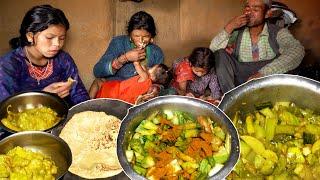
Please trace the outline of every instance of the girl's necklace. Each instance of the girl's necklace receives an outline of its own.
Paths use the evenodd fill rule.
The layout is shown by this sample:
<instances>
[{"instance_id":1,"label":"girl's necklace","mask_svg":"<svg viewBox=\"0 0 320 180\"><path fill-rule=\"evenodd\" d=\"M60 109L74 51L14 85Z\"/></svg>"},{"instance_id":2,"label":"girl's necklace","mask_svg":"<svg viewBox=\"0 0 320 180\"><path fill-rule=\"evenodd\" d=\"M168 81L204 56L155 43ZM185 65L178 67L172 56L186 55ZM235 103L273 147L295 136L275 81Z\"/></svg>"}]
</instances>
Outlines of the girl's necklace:
<instances>
[{"instance_id":1,"label":"girl's necklace","mask_svg":"<svg viewBox=\"0 0 320 180\"><path fill-rule=\"evenodd\" d=\"M40 84L40 80L44 79L44 78L48 77L49 73L48 74L48 70L51 65L51 59L49 59L45 67L45 68L44 72L43 70L39 70L33 65L29 54L26 48L25 47L26 59L26 60L29 65L29 72L32 78L36 79L39 86Z\"/></svg>"}]
</instances>

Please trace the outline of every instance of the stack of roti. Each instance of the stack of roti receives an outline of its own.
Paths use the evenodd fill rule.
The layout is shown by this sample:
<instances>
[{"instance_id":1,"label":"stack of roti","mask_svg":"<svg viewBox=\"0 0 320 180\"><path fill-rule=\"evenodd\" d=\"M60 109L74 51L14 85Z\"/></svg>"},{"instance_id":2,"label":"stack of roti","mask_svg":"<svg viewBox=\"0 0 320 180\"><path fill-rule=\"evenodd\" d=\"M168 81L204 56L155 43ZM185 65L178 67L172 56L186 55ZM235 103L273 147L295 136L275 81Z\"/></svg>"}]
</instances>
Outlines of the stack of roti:
<instances>
[{"instance_id":1,"label":"stack of roti","mask_svg":"<svg viewBox=\"0 0 320 180\"><path fill-rule=\"evenodd\" d=\"M69 171L81 177L90 179L110 177L120 173L122 170L117 157L116 148L116 141L121 121L116 117L107 114L103 112L85 111L76 114L71 118L60 133L60 137L66 141L72 152L72 164L69 169Z\"/></svg>"}]
</instances>

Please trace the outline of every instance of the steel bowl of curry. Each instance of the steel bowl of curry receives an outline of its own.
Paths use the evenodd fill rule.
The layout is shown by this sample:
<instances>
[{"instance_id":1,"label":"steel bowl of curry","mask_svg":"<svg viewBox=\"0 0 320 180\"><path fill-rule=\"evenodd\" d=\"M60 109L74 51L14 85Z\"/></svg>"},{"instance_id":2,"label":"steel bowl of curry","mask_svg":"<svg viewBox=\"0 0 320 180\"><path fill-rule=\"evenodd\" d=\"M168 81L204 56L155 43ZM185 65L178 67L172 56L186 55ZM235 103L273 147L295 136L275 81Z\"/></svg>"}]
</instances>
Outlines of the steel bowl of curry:
<instances>
[{"instance_id":1,"label":"steel bowl of curry","mask_svg":"<svg viewBox=\"0 0 320 180\"><path fill-rule=\"evenodd\" d=\"M14 133L22 131L50 131L64 122L68 113L68 106L65 101L58 96L54 94L41 91L35 91L31 92L25 92L19 93L9 97L3 101L0 105L0 127L11 133Z\"/></svg>"},{"instance_id":2,"label":"steel bowl of curry","mask_svg":"<svg viewBox=\"0 0 320 180\"><path fill-rule=\"evenodd\" d=\"M219 106L232 120L238 131L240 136L240 146L241 152L239 161L234 169L227 179L317 179L320 175L320 108L319 104L320 100L320 83L314 80L294 75L279 74L265 77L250 81L226 93L223 98Z\"/></svg>"},{"instance_id":3,"label":"steel bowl of curry","mask_svg":"<svg viewBox=\"0 0 320 180\"><path fill-rule=\"evenodd\" d=\"M188 179L223 179L231 172L239 157L239 143L238 134L230 119L220 110L216 106L201 100L193 98L181 96L161 96L139 105L131 107L122 122L117 140L117 153L119 161L124 171L130 179L159 179L163 178Z\"/></svg>"},{"instance_id":4,"label":"steel bowl of curry","mask_svg":"<svg viewBox=\"0 0 320 180\"><path fill-rule=\"evenodd\" d=\"M71 151L68 145L60 138L51 134L46 132L36 131L26 131L24 132L19 132L11 135L5 138L0 141L0 179L53 179L51 180L58 179L64 176L72 162L72 156Z\"/></svg>"}]
</instances>

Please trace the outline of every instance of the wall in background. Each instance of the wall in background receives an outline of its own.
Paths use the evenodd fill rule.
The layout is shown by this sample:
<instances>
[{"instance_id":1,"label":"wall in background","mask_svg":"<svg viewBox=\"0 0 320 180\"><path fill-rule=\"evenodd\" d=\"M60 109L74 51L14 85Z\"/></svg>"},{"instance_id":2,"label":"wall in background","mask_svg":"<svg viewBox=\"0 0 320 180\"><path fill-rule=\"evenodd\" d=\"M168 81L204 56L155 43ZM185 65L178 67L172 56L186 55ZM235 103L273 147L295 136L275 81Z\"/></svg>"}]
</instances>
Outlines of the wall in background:
<instances>
[{"instance_id":1,"label":"wall in background","mask_svg":"<svg viewBox=\"0 0 320 180\"><path fill-rule=\"evenodd\" d=\"M165 63L171 65L172 61L180 57L187 56L195 46L208 46L211 40L224 26L231 18L241 13L243 0L150 0L145 0L141 3L127 2L122 2L118 0L40 0L0 0L0 54L4 54L10 50L8 43L9 39L18 35L18 30L24 14L29 8L37 4L41 4L46 3L62 9L65 13L70 22L71 26L64 49L71 54L79 68L81 77L88 88L93 79L92 68L104 52L113 35L126 34L126 24L132 14L140 10L144 10L152 15L156 21L158 32L155 41L163 50L165 54ZM301 21L293 26L292 32L295 36L305 47L307 52L304 64L312 64L320 60L320 22L320 13L318 9L319 4L318 0L309 0L303 4L300 0L280 0L296 12Z\"/></svg>"},{"instance_id":2,"label":"wall in background","mask_svg":"<svg viewBox=\"0 0 320 180\"><path fill-rule=\"evenodd\" d=\"M320 42L319 44L320 36L320 13L319 9L320 1L316 0L309 0L305 1L297 0L283 0L279 1L286 4L292 9L296 12L300 22L296 24L290 29L292 33L297 37L304 46L306 50L306 54L303 64L309 64L320 63Z\"/></svg>"},{"instance_id":3,"label":"wall in background","mask_svg":"<svg viewBox=\"0 0 320 180\"><path fill-rule=\"evenodd\" d=\"M141 3L125 2L116 1L116 34L121 34L125 33L126 24L132 14L138 11L143 10L151 14L154 18L156 22L158 34L155 39L155 43L159 45L163 50L165 54L165 62L169 65L177 58L189 55L194 47L201 46L208 47L212 37L222 29L227 19L236 15L241 12L241 1L227 0L223 1L219 0L159 0L146 0Z\"/></svg>"}]
</instances>

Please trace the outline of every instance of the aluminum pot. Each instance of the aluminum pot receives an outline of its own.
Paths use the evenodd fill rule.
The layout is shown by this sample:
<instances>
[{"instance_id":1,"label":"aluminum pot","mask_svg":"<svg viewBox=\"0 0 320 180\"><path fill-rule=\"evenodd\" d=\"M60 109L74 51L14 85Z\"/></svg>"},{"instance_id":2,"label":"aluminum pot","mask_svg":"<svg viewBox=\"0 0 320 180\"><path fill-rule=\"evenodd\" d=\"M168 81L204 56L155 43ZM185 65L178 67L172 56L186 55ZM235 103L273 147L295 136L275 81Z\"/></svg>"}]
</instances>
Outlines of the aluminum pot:
<instances>
[{"instance_id":1,"label":"aluminum pot","mask_svg":"<svg viewBox=\"0 0 320 180\"><path fill-rule=\"evenodd\" d=\"M73 116L75 114L85 111L91 111L104 112L108 114L108 115L112 115L120 119L121 120L126 116L127 112L127 111L132 105L123 101L114 99L106 98L100 98L98 99L94 99L85 101L74 106L69 109L68 115L66 119L66 122L60 126L54 129L52 132L54 135L58 136L65 125ZM86 179L72 173L68 171L63 178L65 180L81 180ZM104 179L112 180L113 179L129 179L122 171L121 173L115 176L107 178L100 178L101 180Z\"/></svg>"},{"instance_id":2,"label":"aluminum pot","mask_svg":"<svg viewBox=\"0 0 320 180\"><path fill-rule=\"evenodd\" d=\"M195 115L202 115L211 117L214 120L231 136L231 149L229 158L222 169L216 174L208 178L211 179L222 179L226 177L231 171L235 165L239 157L239 137L237 131L232 123L228 117L219 109L215 106L207 102L197 99L184 96L166 96L158 97L137 106L129 107L128 113L122 121L117 141L117 153L119 161L124 171L130 179L138 180L146 179L143 177L136 173L126 158L125 151L128 146L128 141L134 133L134 131L139 124L144 119L152 112L156 110L169 109L189 112Z\"/></svg>"},{"instance_id":3,"label":"aluminum pot","mask_svg":"<svg viewBox=\"0 0 320 180\"><path fill-rule=\"evenodd\" d=\"M270 101L272 103L279 101L289 101L294 103L300 107L307 108L320 112L320 106L319 104L320 100L320 82L307 78L295 75L281 74L272 75L249 81L233 89L225 94L222 99L218 107L222 110L231 118L233 117L236 111L244 111L246 112L254 110L254 105L257 104Z\"/></svg>"}]
</instances>

